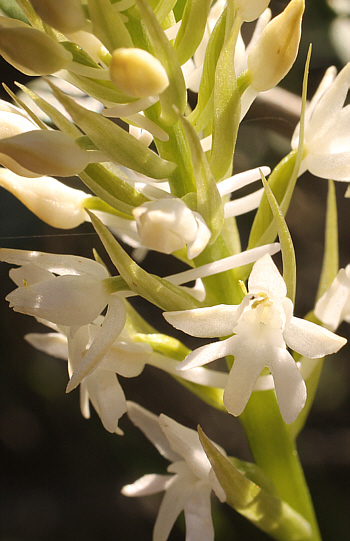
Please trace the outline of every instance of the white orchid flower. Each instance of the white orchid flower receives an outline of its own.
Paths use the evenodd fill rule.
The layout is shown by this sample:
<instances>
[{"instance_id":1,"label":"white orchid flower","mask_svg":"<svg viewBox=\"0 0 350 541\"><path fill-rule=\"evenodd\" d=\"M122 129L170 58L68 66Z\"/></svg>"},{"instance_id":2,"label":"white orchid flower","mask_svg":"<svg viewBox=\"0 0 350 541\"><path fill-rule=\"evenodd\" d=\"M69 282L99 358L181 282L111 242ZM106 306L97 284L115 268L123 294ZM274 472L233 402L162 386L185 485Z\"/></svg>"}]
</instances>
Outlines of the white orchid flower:
<instances>
[{"instance_id":1,"label":"white orchid flower","mask_svg":"<svg viewBox=\"0 0 350 541\"><path fill-rule=\"evenodd\" d=\"M336 277L329 288L321 297L317 302L314 310L316 317L332 331L336 330L339 325L344 321L350 323L350 264L344 269L340 269Z\"/></svg>"},{"instance_id":2,"label":"white orchid flower","mask_svg":"<svg viewBox=\"0 0 350 541\"><path fill-rule=\"evenodd\" d=\"M152 350L148 344L134 343L125 329L124 329L104 356L102 364L83 380L80 385L80 404L82 415L86 418L90 418L90 401L100 417L104 427L110 432L122 433L118 426L118 421L127 409L125 396L116 374L126 377L136 377L141 373ZM26 340L35 348L46 353L68 361L69 374L71 377L83 362L99 331L99 324L90 324L80 328L74 333L65 328L67 335L60 331L60 328L56 327L58 332L50 333L32 333L25 336Z\"/></svg>"},{"instance_id":3,"label":"white orchid flower","mask_svg":"<svg viewBox=\"0 0 350 541\"><path fill-rule=\"evenodd\" d=\"M133 210L133 214L136 221L138 231L142 244L148 248L164 253L169 254L182 248L187 244L187 254L190 260L201 253L211 238L211 233L204 220L199 213L191 211L181 199L168 197L163 199L144 203Z\"/></svg>"},{"instance_id":4,"label":"white orchid flower","mask_svg":"<svg viewBox=\"0 0 350 541\"><path fill-rule=\"evenodd\" d=\"M220 337L234 335L227 339L200 347L187 356L178 369L185 370L204 365L216 359L234 354L235 360L229 375L224 394L224 403L228 412L236 416L240 415L246 406L255 384L264 367L268 368L273 376L278 403L283 419L289 424L295 420L303 407L306 399L306 386L294 360L287 347L308 358L319 358L336 352L345 344L346 340L315 324L293 316L293 304L286 296L286 284L269 255L265 255L254 264L248 283L249 291L240 305L222 305L180 312L169 312L164 314L165 319L176 328L194 336L203 337Z\"/></svg>"},{"instance_id":5,"label":"white orchid flower","mask_svg":"<svg viewBox=\"0 0 350 541\"><path fill-rule=\"evenodd\" d=\"M342 181L350 181L350 105L343 107L350 87L350 62L336 75L336 67L330 67L326 72L306 112L303 157L299 174L308 170L317 177ZM291 148L295 149L298 145L300 126L298 125L293 135Z\"/></svg>"},{"instance_id":6,"label":"white orchid flower","mask_svg":"<svg viewBox=\"0 0 350 541\"><path fill-rule=\"evenodd\" d=\"M21 266L19 268L10 270L10 278L19 286L6 297L14 311L22 313L50 321L55 324L67 326L81 326L89 323L98 317L107 304L111 293L108 281L109 276L107 270L100 264L95 261L77 257L7 249L0 249L0 260Z\"/></svg>"},{"instance_id":7,"label":"white orchid flower","mask_svg":"<svg viewBox=\"0 0 350 541\"><path fill-rule=\"evenodd\" d=\"M19 268L11 269L9 275L18 287L6 297L14 311L20 312L60 326L72 328L72 336L78 328L93 322L98 318L103 310L108 306L107 313L92 342L82 362L74 373L67 387L67 392L75 388L82 380L99 366L108 350L124 328L126 317L126 309L124 301L117 293L113 293L108 273L104 266L97 262L92 260L75 256L68 256L18 250L0 249L0 260L20 266Z\"/></svg>"},{"instance_id":8,"label":"white orchid flower","mask_svg":"<svg viewBox=\"0 0 350 541\"><path fill-rule=\"evenodd\" d=\"M209 461L200 443L198 435L195 431L181 425L165 415L156 416L135 403L128 402L128 414L132 421L156 447L162 456L171 462L168 471L171 475L148 474L142 477L134 483L123 487L122 494L126 496L143 496L165 491L153 532L153 541L166 541L179 514L184 510L186 525L186 541L214 541L214 531L212 522L210 497L212 489L221 501L225 501L225 494L212 469Z\"/></svg>"},{"instance_id":9,"label":"white orchid flower","mask_svg":"<svg viewBox=\"0 0 350 541\"><path fill-rule=\"evenodd\" d=\"M186 204L179 198L175 198L163 190L153 188L149 193L158 197L137 207L133 211L139 238L139 246L169 254L181 249L187 246L187 255L189 259L195 258L203 251L210 241L211 232L200 214L188 208ZM263 187L249 195L232 201L224 202L224 208L225 218L240 215L258 207L263 193ZM261 178L260 170L256 168L230 177L217 184L219 194L223 197ZM129 229L128 237L133 241L132 247L137 247L137 239L135 235L135 224L129 220L119 219L125 236L125 227ZM271 171L268 167L262 167L261 171L266 175ZM108 220L109 227L117 222L113 217ZM118 228L113 229L118 235Z\"/></svg>"}]
</instances>

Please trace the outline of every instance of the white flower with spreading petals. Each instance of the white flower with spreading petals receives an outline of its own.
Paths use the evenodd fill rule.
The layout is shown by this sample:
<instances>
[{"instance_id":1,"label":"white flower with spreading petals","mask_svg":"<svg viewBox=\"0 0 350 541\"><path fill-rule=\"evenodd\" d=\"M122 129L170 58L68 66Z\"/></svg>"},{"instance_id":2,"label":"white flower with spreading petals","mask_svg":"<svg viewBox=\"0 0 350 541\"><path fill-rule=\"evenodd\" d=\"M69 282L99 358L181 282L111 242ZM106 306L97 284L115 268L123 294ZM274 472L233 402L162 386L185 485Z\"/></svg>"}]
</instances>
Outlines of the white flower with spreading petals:
<instances>
[{"instance_id":1,"label":"white flower with spreading petals","mask_svg":"<svg viewBox=\"0 0 350 541\"><path fill-rule=\"evenodd\" d=\"M118 427L118 421L127 410L126 399L122 388L117 378L117 374L128 378L137 376L142 372L146 362L152 351L150 345L133 342L127 331L123 330L104 355L102 363L89 375L84 378L80 385L80 405L83 418L90 418L90 401L100 417L103 425L109 432L123 433ZM68 360L68 368L70 377L79 369L89 352L99 331L99 325L103 319L102 315L96 323L81 327L74 333L70 330L51 325L58 332L48 333L32 333L25 336L26 340L35 348L46 353L62 359ZM94 347L96 356L96 342Z\"/></svg>"},{"instance_id":2,"label":"white flower with spreading petals","mask_svg":"<svg viewBox=\"0 0 350 541\"><path fill-rule=\"evenodd\" d=\"M323 178L344 181L350 181L350 105L343 107L350 85L350 63L348 63L337 76L335 67L330 67L327 71L306 112L303 157L299 174L308 170L316 176ZM298 145L300 127L298 124L292 139L292 148L296 149Z\"/></svg>"},{"instance_id":3,"label":"white flower with spreading petals","mask_svg":"<svg viewBox=\"0 0 350 541\"><path fill-rule=\"evenodd\" d=\"M200 366L227 355L234 355L235 360L229 375L224 394L224 403L228 412L236 416L241 414L247 403L257 380L264 367L268 368L273 376L278 403L283 418L288 424L294 421L304 406L306 398L306 386L293 358L287 350L287 346L307 358L319 358L336 352L345 344L346 340L315 324L293 316L293 302L286 297L287 290L285 282L269 255L265 255L255 263L248 282L249 292L239 305L222 305L179 312L169 312L164 314L165 319L175 327L191 335L201 337L217 337L230 336L230 338L198 348L186 357L178 369L185 370Z\"/></svg>"},{"instance_id":4,"label":"white flower with spreading petals","mask_svg":"<svg viewBox=\"0 0 350 541\"><path fill-rule=\"evenodd\" d=\"M209 461L200 443L197 432L181 425L163 414L158 417L133 402L127 402L129 416L135 425L140 428L147 437L155 446L163 457L172 462L168 469L170 475L149 474L142 477L134 483L123 487L122 492L125 496L143 496L157 493L166 490L154 528L153 541L166 541L179 514L184 510L186 525L186 541L214 541L214 531L212 522L210 497L212 489L221 501L225 501L225 494L212 469Z\"/></svg>"},{"instance_id":5,"label":"white flower with spreading petals","mask_svg":"<svg viewBox=\"0 0 350 541\"><path fill-rule=\"evenodd\" d=\"M340 269L336 277L329 288L316 303L315 312L316 317L332 331L336 330L339 325L344 321L350 323L350 264L344 269Z\"/></svg>"}]
</instances>

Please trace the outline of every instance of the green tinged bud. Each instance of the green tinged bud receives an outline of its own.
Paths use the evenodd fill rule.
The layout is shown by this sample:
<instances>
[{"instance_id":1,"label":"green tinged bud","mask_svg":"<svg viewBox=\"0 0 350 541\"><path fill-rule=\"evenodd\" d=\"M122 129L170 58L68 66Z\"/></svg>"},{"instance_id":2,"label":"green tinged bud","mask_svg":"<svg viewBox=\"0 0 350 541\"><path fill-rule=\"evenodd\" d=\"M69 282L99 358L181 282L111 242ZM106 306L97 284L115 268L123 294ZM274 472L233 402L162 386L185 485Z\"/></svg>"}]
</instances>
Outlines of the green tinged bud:
<instances>
[{"instance_id":1,"label":"green tinged bud","mask_svg":"<svg viewBox=\"0 0 350 541\"><path fill-rule=\"evenodd\" d=\"M82 29L86 26L86 21L80 0L30 0L36 12L44 22L55 28L64 34L68 34L76 32Z\"/></svg>"},{"instance_id":2,"label":"green tinged bud","mask_svg":"<svg viewBox=\"0 0 350 541\"><path fill-rule=\"evenodd\" d=\"M46 34L18 20L0 17L0 53L7 62L26 75L48 75L56 72L66 67L72 60L72 55L59 43Z\"/></svg>"},{"instance_id":3,"label":"green tinged bud","mask_svg":"<svg viewBox=\"0 0 350 541\"><path fill-rule=\"evenodd\" d=\"M248 66L252 79L251 85L256 91L261 92L272 88L278 84L289 71L295 61L298 51L301 34L301 25L305 4L305 0L291 0L283 12L272 20L265 28L256 44L251 51L248 57Z\"/></svg>"}]
</instances>

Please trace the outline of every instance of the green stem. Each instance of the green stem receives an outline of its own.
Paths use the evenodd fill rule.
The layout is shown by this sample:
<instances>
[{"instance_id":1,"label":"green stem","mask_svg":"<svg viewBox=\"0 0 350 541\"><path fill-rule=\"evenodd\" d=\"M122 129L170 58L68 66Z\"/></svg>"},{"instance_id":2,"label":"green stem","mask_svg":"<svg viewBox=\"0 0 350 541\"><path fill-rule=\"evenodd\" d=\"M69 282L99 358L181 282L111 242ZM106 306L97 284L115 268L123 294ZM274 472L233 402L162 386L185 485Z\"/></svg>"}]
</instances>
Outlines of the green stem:
<instances>
[{"instance_id":1,"label":"green stem","mask_svg":"<svg viewBox=\"0 0 350 541\"><path fill-rule=\"evenodd\" d=\"M253 393L240 419L245 430L255 461L272 480L281 498L308 520L312 528L313 534L313 541L321 541L321 538L312 502L294 440L291 436L287 426L280 416L274 390Z\"/></svg>"}]
</instances>

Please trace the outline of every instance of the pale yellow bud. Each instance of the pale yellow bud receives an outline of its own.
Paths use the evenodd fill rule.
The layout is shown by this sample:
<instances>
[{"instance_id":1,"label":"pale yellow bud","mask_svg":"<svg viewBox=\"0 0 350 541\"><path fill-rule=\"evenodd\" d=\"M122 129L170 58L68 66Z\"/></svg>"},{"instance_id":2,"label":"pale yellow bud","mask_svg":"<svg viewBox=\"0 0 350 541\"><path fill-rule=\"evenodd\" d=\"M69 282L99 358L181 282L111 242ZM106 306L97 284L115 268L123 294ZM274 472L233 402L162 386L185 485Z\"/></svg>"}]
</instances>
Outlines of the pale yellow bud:
<instances>
[{"instance_id":1,"label":"pale yellow bud","mask_svg":"<svg viewBox=\"0 0 350 541\"><path fill-rule=\"evenodd\" d=\"M7 62L26 75L46 75L54 73L66 67L72 60L72 55L59 43L46 34L18 20L0 17L0 53Z\"/></svg>"},{"instance_id":2,"label":"pale yellow bud","mask_svg":"<svg viewBox=\"0 0 350 541\"><path fill-rule=\"evenodd\" d=\"M130 96L137 98L141 98L160 94L166 89L169 84L167 73L159 60L146 51L138 48L120 48L113 51L111 62L109 67L111 80L121 91Z\"/></svg>"},{"instance_id":3,"label":"pale yellow bud","mask_svg":"<svg viewBox=\"0 0 350 541\"><path fill-rule=\"evenodd\" d=\"M80 173L90 163L90 157L89 152L80 148L71 137L59 131L43 130L34 130L26 133L21 133L12 137L5 138L0 141L0 163L18 175L32 177L46 175L59 176L66 177Z\"/></svg>"},{"instance_id":4,"label":"pale yellow bud","mask_svg":"<svg viewBox=\"0 0 350 541\"><path fill-rule=\"evenodd\" d=\"M0 168L0 185L6 189L19 199L25 206L43 221L54 227L65 229L70 229L78 226L86 220L87 216L84 210L84 205L86 201L90 196L82 191L71 188L53 178L49 177L28 178L17 175L8 169Z\"/></svg>"},{"instance_id":5,"label":"pale yellow bud","mask_svg":"<svg viewBox=\"0 0 350 541\"><path fill-rule=\"evenodd\" d=\"M251 51L248 57L248 69L251 75L251 85L256 91L260 92L265 91L277 85L288 72L292 66L297 56L301 34L301 25L305 4L304 0L291 0L283 12L272 20L265 28L256 44Z\"/></svg>"},{"instance_id":6,"label":"pale yellow bud","mask_svg":"<svg viewBox=\"0 0 350 541\"><path fill-rule=\"evenodd\" d=\"M82 29L86 26L86 21L80 0L30 0L35 10L44 22L55 28L64 34L70 34Z\"/></svg>"},{"instance_id":7,"label":"pale yellow bud","mask_svg":"<svg viewBox=\"0 0 350 541\"><path fill-rule=\"evenodd\" d=\"M235 0L235 7L244 21L249 22L256 20L265 10L268 7L270 0Z\"/></svg>"}]
</instances>

